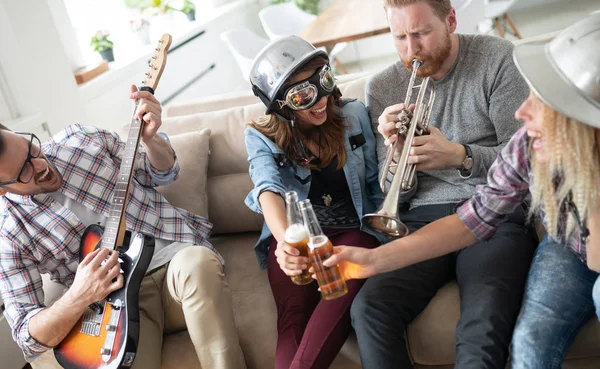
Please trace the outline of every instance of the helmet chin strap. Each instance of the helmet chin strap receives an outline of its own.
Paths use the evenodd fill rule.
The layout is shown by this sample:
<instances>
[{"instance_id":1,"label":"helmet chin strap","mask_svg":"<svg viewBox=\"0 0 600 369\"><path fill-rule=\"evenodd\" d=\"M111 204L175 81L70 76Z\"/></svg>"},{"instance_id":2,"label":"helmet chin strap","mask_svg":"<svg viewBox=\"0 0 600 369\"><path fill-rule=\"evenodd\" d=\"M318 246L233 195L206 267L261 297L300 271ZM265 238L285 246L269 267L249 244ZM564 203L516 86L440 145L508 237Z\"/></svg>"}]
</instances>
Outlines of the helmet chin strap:
<instances>
[{"instance_id":1,"label":"helmet chin strap","mask_svg":"<svg viewBox=\"0 0 600 369\"><path fill-rule=\"evenodd\" d=\"M309 164L315 157L309 154L306 149L302 142L299 131L298 126L296 123L296 113L291 109L287 109L291 112L291 117L287 118L277 112L273 112L278 118L287 123L291 125L295 143L296 149L296 153L298 156L298 158L302 164Z\"/></svg>"}]
</instances>

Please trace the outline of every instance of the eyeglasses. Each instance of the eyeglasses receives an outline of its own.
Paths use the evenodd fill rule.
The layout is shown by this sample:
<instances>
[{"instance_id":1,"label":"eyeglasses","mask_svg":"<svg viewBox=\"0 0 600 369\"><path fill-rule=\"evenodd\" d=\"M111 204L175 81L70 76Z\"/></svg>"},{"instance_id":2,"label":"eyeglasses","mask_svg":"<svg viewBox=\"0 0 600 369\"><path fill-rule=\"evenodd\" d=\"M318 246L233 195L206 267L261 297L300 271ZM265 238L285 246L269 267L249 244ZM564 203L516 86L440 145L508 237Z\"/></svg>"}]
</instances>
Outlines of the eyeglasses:
<instances>
[{"instance_id":1,"label":"eyeglasses","mask_svg":"<svg viewBox=\"0 0 600 369\"><path fill-rule=\"evenodd\" d=\"M34 175L35 171L32 163L32 159L39 158L41 154L41 144L39 139L36 135L32 133L20 132L12 132L19 135L30 136L28 151L28 155L18 176L15 180L0 182L0 186L3 186L17 183L21 183L26 184L30 182Z\"/></svg>"},{"instance_id":2,"label":"eyeglasses","mask_svg":"<svg viewBox=\"0 0 600 369\"><path fill-rule=\"evenodd\" d=\"M332 93L336 85L334 76L328 64L316 71L312 76L305 80L297 83L291 86L285 91L283 100L277 100L280 109L287 106L294 110L306 110L312 107L319 99Z\"/></svg>"}]
</instances>

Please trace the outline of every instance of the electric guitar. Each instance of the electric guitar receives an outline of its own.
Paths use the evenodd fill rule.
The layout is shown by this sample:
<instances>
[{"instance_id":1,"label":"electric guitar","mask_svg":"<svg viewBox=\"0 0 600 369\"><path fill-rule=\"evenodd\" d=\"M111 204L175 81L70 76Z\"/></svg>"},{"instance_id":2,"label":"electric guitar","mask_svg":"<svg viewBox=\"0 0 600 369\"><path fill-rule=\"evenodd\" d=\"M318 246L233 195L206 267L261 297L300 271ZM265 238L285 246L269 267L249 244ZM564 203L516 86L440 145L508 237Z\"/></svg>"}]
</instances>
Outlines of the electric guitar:
<instances>
[{"instance_id":1,"label":"electric guitar","mask_svg":"<svg viewBox=\"0 0 600 369\"><path fill-rule=\"evenodd\" d=\"M127 202L131 189L131 183L135 166L135 160L141 137L143 121L134 118L140 100L135 104L134 115L132 119L108 217L104 228L97 225L91 225L85 231L81 242L80 253L81 259L98 248L106 248L118 252L124 279L124 286L108 295L105 300L90 305L71 331L54 350L57 361L66 369L115 369L131 367L135 358L139 339L139 319L138 296L140 285L153 255L154 245L153 237L139 233L132 233L126 230L125 214ZM167 53L172 41L170 34L164 34L154 52L140 89L154 93L165 66Z\"/></svg>"}]
</instances>

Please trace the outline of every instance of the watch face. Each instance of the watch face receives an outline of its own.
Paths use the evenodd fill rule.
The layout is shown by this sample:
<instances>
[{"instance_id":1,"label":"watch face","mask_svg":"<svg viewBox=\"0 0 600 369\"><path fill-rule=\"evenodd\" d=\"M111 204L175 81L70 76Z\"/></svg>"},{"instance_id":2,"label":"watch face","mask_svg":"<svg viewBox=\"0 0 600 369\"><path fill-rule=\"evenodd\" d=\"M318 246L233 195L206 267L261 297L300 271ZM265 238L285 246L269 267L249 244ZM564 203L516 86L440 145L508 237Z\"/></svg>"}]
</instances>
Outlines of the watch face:
<instances>
[{"instance_id":1,"label":"watch face","mask_svg":"<svg viewBox=\"0 0 600 369\"><path fill-rule=\"evenodd\" d=\"M473 165L473 159L469 157L465 159L462 164L463 164L463 168L466 170L471 170Z\"/></svg>"}]
</instances>

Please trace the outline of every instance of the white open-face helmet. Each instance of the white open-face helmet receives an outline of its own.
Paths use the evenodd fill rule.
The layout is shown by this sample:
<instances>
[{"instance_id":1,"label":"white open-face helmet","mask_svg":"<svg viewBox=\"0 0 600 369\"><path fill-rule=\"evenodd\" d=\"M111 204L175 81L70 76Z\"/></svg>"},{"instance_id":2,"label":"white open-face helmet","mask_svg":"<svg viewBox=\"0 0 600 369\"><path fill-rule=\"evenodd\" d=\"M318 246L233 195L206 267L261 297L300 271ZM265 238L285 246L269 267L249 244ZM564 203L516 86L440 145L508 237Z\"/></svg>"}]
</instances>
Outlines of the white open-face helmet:
<instances>
[{"instance_id":1,"label":"white open-face helmet","mask_svg":"<svg viewBox=\"0 0 600 369\"><path fill-rule=\"evenodd\" d=\"M286 36L277 39L269 43L255 58L250 73L250 80L254 94L260 98L267 108L267 112L279 109L280 107L276 100L281 97L282 91L286 81L296 72L309 61L317 56L321 56L328 60L328 56L325 51L317 49L311 44L305 40L297 36Z\"/></svg>"},{"instance_id":2,"label":"white open-face helmet","mask_svg":"<svg viewBox=\"0 0 600 369\"><path fill-rule=\"evenodd\" d=\"M595 127L600 127L600 13L595 13L561 31L551 42L532 41L517 45L514 50L514 61L530 87L543 102L564 115L585 124Z\"/></svg>"}]
</instances>

